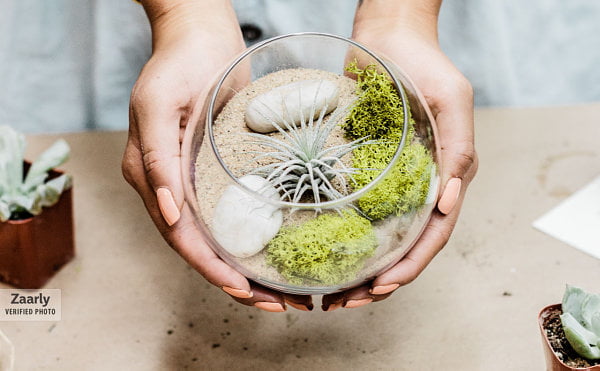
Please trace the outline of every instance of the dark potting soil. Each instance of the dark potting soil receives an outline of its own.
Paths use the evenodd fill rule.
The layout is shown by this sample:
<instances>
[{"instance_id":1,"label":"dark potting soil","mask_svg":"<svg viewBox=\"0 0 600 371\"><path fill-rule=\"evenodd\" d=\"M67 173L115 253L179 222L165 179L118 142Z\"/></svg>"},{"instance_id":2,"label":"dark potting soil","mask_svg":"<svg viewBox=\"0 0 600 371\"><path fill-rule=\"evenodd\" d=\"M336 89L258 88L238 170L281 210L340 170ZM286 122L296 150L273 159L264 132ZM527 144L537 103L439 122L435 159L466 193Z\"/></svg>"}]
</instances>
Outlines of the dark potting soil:
<instances>
[{"instance_id":1,"label":"dark potting soil","mask_svg":"<svg viewBox=\"0 0 600 371\"><path fill-rule=\"evenodd\" d=\"M549 310L548 315L545 319L543 325L547 337L554 352L563 363L570 367L584 368L600 364L600 360L588 360L578 355L573 349L564 335L560 317L559 317L562 312L560 309Z\"/></svg>"},{"instance_id":2,"label":"dark potting soil","mask_svg":"<svg viewBox=\"0 0 600 371\"><path fill-rule=\"evenodd\" d=\"M13 212L10 217L9 220L14 220L12 221L19 220L24 220L32 217L34 216L30 213L26 211L16 211L18 212Z\"/></svg>"}]
</instances>

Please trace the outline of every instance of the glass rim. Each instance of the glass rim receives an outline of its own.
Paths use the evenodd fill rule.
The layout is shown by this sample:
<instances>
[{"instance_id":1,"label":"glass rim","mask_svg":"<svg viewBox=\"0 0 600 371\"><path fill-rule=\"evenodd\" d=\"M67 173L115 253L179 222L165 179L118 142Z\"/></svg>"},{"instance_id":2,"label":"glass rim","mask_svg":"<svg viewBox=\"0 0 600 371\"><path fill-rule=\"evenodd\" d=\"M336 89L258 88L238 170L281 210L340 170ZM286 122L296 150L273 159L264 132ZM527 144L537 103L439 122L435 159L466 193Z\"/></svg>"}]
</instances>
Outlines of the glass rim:
<instances>
[{"instance_id":1,"label":"glass rim","mask_svg":"<svg viewBox=\"0 0 600 371\"><path fill-rule=\"evenodd\" d=\"M405 145L410 114L407 107L407 98L402 84L396 77L392 70L383 59L361 44L348 38L328 33L314 32L301 32L282 35L267 39L254 45L247 49L232 62L219 79L210 97L206 118L208 134L212 150L221 168L236 185L247 193L263 202L282 208L287 208L303 210L338 209L358 199L367 193L384 179L399 160ZM230 170L223 160L214 139L213 123L216 118L213 113L218 95L225 81L233 70L248 56L274 42L290 38L307 37L322 37L337 40L358 48L369 55L384 68L399 92L404 114L403 121L402 136L394 155L386 167L372 180L365 186L340 198L323 202L291 202L269 198L251 189L242 183Z\"/></svg>"}]
</instances>

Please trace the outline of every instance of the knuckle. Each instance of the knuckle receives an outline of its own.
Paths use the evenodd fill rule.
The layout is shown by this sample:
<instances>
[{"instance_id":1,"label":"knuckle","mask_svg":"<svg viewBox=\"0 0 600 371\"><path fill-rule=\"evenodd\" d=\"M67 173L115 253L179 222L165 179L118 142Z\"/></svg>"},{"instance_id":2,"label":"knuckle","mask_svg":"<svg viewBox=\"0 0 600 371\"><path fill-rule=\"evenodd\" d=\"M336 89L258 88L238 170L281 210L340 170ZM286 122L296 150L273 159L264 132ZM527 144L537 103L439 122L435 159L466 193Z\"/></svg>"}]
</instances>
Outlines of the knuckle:
<instances>
[{"instance_id":1,"label":"knuckle","mask_svg":"<svg viewBox=\"0 0 600 371\"><path fill-rule=\"evenodd\" d=\"M133 173L132 169L136 166L136 162L131 153L132 152L126 149L121 164L121 168L122 174L124 178L132 187L136 187L137 182Z\"/></svg>"},{"instance_id":2,"label":"knuckle","mask_svg":"<svg viewBox=\"0 0 600 371\"><path fill-rule=\"evenodd\" d=\"M452 232L452 228L444 227L434 223L433 223L428 226L429 232L432 235L433 239L439 247L439 251L444 247L449 240Z\"/></svg>"},{"instance_id":3,"label":"knuckle","mask_svg":"<svg viewBox=\"0 0 600 371\"><path fill-rule=\"evenodd\" d=\"M458 72L447 77L446 83L441 87L440 92L442 96L447 97L454 97L459 96L468 99L472 99L474 94L472 85L468 79Z\"/></svg>"},{"instance_id":4,"label":"knuckle","mask_svg":"<svg viewBox=\"0 0 600 371\"><path fill-rule=\"evenodd\" d=\"M461 74L461 75L457 76L455 79L454 83L458 92L467 96L472 97L473 95L473 87L469 80Z\"/></svg>"},{"instance_id":5,"label":"knuckle","mask_svg":"<svg viewBox=\"0 0 600 371\"><path fill-rule=\"evenodd\" d=\"M469 141L464 142L460 143L456 146L453 154L455 158L456 164L457 174L452 174L453 176L457 176L461 177L469 173L474 167L476 168L478 162L478 158L473 143Z\"/></svg>"},{"instance_id":6,"label":"knuckle","mask_svg":"<svg viewBox=\"0 0 600 371\"><path fill-rule=\"evenodd\" d=\"M180 159L180 155L173 153L167 153L170 151L166 151L158 149L148 149L143 152L142 160L144 168L148 177L152 179L161 174L167 171L168 168L172 166L178 166Z\"/></svg>"},{"instance_id":7,"label":"knuckle","mask_svg":"<svg viewBox=\"0 0 600 371\"><path fill-rule=\"evenodd\" d=\"M405 279L402 280L401 285L407 285L413 282L418 276L420 272L415 268L416 269L412 269L406 276Z\"/></svg>"},{"instance_id":8,"label":"knuckle","mask_svg":"<svg viewBox=\"0 0 600 371\"><path fill-rule=\"evenodd\" d=\"M148 173L153 173L159 171L162 165L162 156L159 150L149 150L143 154L143 161L144 167Z\"/></svg>"},{"instance_id":9,"label":"knuckle","mask_svg":"<svg viewBox=\"0 0 600 371\"><path fill-rule=\"evenodd\" d=\"M133 87L131 92L130 99L130 105L134 107L140 107L149 102L153 102L159 100L161 96L162 92L166 90L163 85L164 85L161 79L154 78L140 77Z\"/></svg>"}]
</instances>

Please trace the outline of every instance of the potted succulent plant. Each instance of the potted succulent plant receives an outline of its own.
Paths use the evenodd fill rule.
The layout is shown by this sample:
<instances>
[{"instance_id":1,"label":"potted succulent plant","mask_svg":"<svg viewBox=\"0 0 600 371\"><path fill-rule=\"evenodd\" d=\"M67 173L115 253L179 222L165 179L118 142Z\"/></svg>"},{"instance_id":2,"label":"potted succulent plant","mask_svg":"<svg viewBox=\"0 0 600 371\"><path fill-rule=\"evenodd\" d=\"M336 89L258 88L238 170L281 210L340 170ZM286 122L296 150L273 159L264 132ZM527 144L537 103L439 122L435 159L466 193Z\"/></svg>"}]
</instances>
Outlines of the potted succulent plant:
<instances>
[{"instance_id":1,"label":"potted succulent plant","mask_svg":"<svg viewBox=\"0 0 600 371\"><path fill-rule=\"evenodd\" d=\"M53 169L67 160L70 149L65 140L59 140L41 154L37 160L29 165L24 159L25 137L7 126L0 126L0 280L20 288L32 289L42 287L54 273L74 256L74 246L72 212L71 177Z\"/></svg>"},{"instance_id":2,"label":"potted succulent plant","mask_svg":"<svg viewBox=\"0 0 600 371\"><path fill-rule=\"evenodd\" d=\"M588 293L577 287L567 285L561 304L554 304L543 308L538 317L538 321L543 339L543 343L547 366L547 370L600 370L600 295Z\"/></svg>"}]
</instances>

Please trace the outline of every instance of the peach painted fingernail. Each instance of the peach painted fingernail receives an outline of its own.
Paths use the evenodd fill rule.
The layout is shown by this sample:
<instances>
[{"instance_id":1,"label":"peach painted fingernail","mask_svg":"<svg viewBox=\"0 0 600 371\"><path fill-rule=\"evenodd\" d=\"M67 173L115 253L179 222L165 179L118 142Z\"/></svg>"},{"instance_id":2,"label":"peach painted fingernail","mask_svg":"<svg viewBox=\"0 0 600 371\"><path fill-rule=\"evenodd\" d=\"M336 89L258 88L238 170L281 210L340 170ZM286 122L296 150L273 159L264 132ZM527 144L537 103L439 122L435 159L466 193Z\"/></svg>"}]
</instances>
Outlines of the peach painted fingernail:
<instances>
[{"instance_id":1,"label":"peach painted fingernail","mask_svg":"<svg viewBox=\"0 0 600 371\"><path fill-rule=\"evenodd\" d=\"M455 206L457 202L460 193L462 181L460 178L451 178L447 183L441 198L440 199L437 206L439 211L445 215L449 214Z\"/></svg>"},{"instance_id":2,"label":"peach painted fingernail","mask_svg":"<svg viewBox=\"0 0 600 371\"><path fill-rule=\"evenodd\" d=\"M232 296L239 298L251 298L254 294L245 290L233 288L227 286L223 286L222 289L223 291Z\"/></svg>"},{"instance_id":3,"label":"peach painted fingernail","mask_svg":"<svg viewBox=\"0 0 600 371\"><path fill-rule=\"evenodd\" d=\"M330 312L342 307L342 303L333 303L335 304L331 304L326 308L328 309L323 309L327 312Z\"/></svg>"},{"instance_id":4,"label":"peach painted fingernail","mask_svg":"<svg viewBox=\"0 0 600 371\"><path fill-rule=\"evenodd\" d=\"M291 301L286 300L286 304L287 304L291 306L296 309L303 311L312 311L314 307L313 304L306 305L297 303L289 302Z\"/></svg>"},{"instance_id":5,"label":"peach painted fingernail","mask_svg":"<svg viewBox=\"0 0 600 371\"><path fill-rule=\"evenodd\" d=\"M176 204L172 194L167 188L162 187L157 189L156 194L159 208L164 219L169 226L171 226L179 220L180 216L180 212Z\"/></svg>"},{"instance_id":6,"label":"peach painted fingernail","mask_svg":"<svg viewBox=\"0 0 600 371\"><path fill-rule=\"evenodd\" d=\"M370 293L374 295L381 295L389 293L397 289L400 285L401 284L395 283L394 284L382 285L371 288Z\"/></svg>"},{"instance_id":7,"label":"peach painted fingernail","mask_svg":"<svg viewBox=\"0 0 600 371\"><path fill-rule=\"evenodd\" d=\"M254 306L260 309L270 312L285 312L286 309L280 304L279 303L267 302L258 302L254 303Z\"/></svg>"},{"instance_id":8,"label":"peach painted fingernail","mask_svg":"<svg viewBox=\"0 0 600 371\"><path fill-rule=\"evenodd\" d=\"M364 298L366 299L348 300L344 307L345 308L356 308L370 303L374 300L371 298Z\"/></svg>"}]
</instances>

